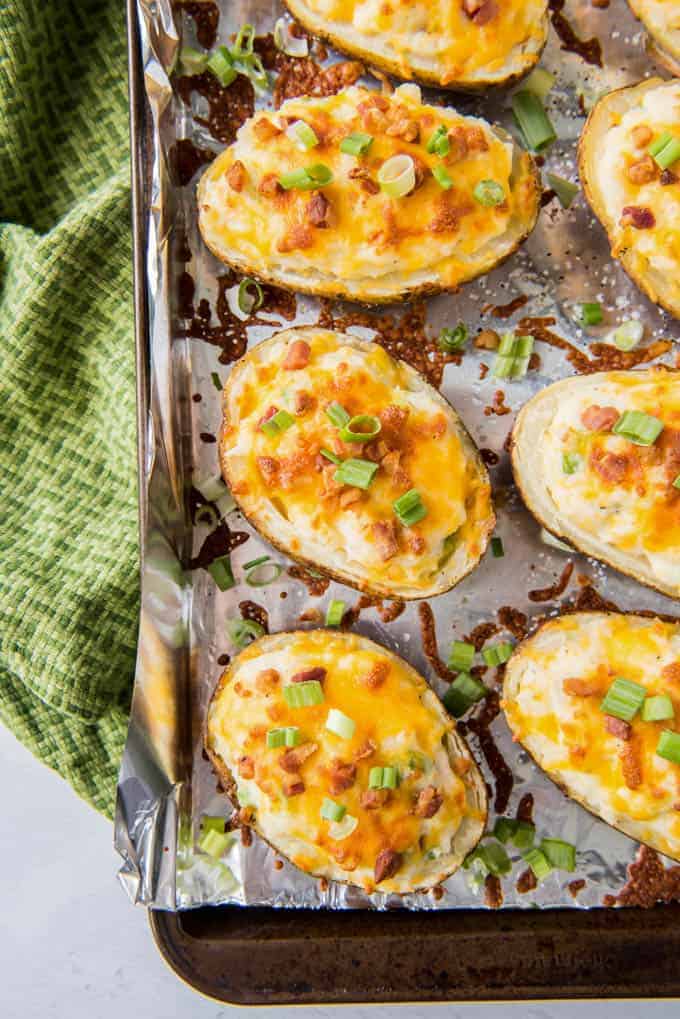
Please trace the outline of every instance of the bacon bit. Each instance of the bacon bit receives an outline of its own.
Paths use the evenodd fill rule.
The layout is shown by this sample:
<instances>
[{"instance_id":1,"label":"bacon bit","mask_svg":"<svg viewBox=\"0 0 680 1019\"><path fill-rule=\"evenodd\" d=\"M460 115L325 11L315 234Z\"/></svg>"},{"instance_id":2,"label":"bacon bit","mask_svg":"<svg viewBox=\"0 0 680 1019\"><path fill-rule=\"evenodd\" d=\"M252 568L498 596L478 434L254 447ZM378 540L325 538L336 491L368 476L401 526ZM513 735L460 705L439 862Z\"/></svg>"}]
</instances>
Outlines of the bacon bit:
<instances>
[{"instance_id":1,"label":"bacon bit","mask_svg":"<svg viewBox=\"0 0 680 1019\"><path fill-rule=\"evenodd\" d=\"M567 887L571 896L575 899L578 895L586 886L586 881L583 879L577 879L568 883Z\"/></svg>"},{"instance_id":2,"label":"bacon bit","mask_svg":"<svg viewBox=\"0 0 680 1019\"><path fill-rule=\"evenodd\" d=\"M437 234L441 233L454 232L458 229L460 222L460 213L457 207L452 205L444 199L440 199L438 210L428 226L428 230L433 233Z\"/></svg>"},{"instance_id":3,"label":"bacon bit","mask_svg":"<svg viewBox=\"0 0 680 1019\"><path fill-rule=\"evenodd\" d=\"M304 414L306 411L314 408L316 404L315 398L309 393L303 390L296 392L294 399L294 412L298 415Z\"/></svg>"},{"instance_id":4,"label":"bacon bit","mask_svg":"<svg viewBox=\"0 0 680 1019\"><path fill-rule=\"evenodd\" d=\"M642 773L642 767L637 743L632 740L624 742L619 753L621 761L624 780L627 787L632 790L638 789L642 782L643 778Z\"/></svg>"},{"instance_id":5,"label":"bacon bit","mask_svg":"<svg viewBox=\"0 0 680 1019\"><path fill-rule=\"evenodd\" d=\"M628 178L636 185L643 185L650 182L656 178L659 172L657 165L652 157L647 153L642 159L628 166L627 173Z\"/></svg>"},{"instance_id":6,"label":"bacon bit","mask_svg":"<svg viewBox=\"0 0 680 1019\"><path fill-rule=\"evenodd\" d=\"M390 663L384 660L381 660L374 663L371 667L368 673L359 678L363 684L371 689L376 689L383 685L389 675L390 669Z\"/></svg>"},{"instance_id":7,"label":"bacon bit","mask_svg":"<svg viewBox=\"0 0 680 1019\"><path fill-rule=\"evenodd\" d=\"M660 182L662 186L667 186L672 185L678 182L678 175L669 169L664 169L661 174L660 178Z\"/></svg>"},{"instance_id":8,"label":"bacon bit","mask_svg":"<svg viewBox=\"0 0 680 1019\"><path fill-rule=\"evenodd\" d=\"M357 762L370 757L375 753L376 745L373 741L369 739L364 743L354 755L354 760Z\"/></svg>"},{"instance_id":9,"label":"bacon bit","mask_svg":"<svg viewBox=\"0 0 680 1019\"><path fill-rule=\"evenodd\" d=\"M403 108L400 106L396 112L396 117L388 125L385 131L386 135L393 137L398 137L407 142L415 143L419 140L420 129L417 121L411 119L405 111L402 113ZM412 157L416 162L416 157Z\"/></svg>"},{"instance_id":10,"label":"bacon bit","mask_svg":"<svg viewBox=\"0 0 680 1019\"><path fill-rule=\"evenodd\" d=\"M619 739L626 740L630 740L632 733L632 726L627 722L611 715L605 714L605 731Z\"/></svg>"},{"instance_id":11,"label":"bacon bit","mask_svg":"<svg viewBox=\"0 0 680 1019\"><path fill-rule=\"evenodd\" d=\"M655 217L651 209L645 207L631 206L627 206L623 208L620 221L620 225L624 227L631 226L638 230L645 229L652 229L656 224Z\"/></svg>"},{"instance_id":12,"label":"bacon bit","mask_svg":"<svg viewBox=\"0 0 680 1019\"><path fill-rule=\"evenodd\" d=\"M445 158L445 162L450 163L454 163L459 161L466 157L468 150L466 135L466 128L462 125L456 125L448 130L447 135L450 144L450 148L449 152Z\"/></svg>"},{"instance_id":13,"label":"bacon bit","mask_svg":"<svg viewBox=\"0 0 680 1019\"><path fill-rule=\"evenodd\" d=\"M234 690L237 695L241 697L246 698L252 696L252 692L243 686L238 680L234 685Z\"/></svg>"},{"instance_id":14,"label":"bacon bit","mask_svg":"<svg viewBox=\"0 0 680 1019\"><path fill-rule=\"evenodd\" d=\"M296 340L289 345L283 365L283 368L287 370L298 370L306 367L309 363L311 353L311 349L308 343L303 340Z\"/></svg>"},{"instance_id":15,"label":"bacon bit","mask_svg":"<svg viewBox=\"0 0 680 1019\"><path fill-rule=\"evenodd\" d=\"M416 804L414 808L414 812L416 816L426 819L433 817L439 810L443 802L443 796L438 792L434 786L429 785L419 792Z\"/></svg>"},{"instance_id":16,"label":"bacon bit","mask_svg":"<svg viewBox=\"0 0 680 1019\"><path fill-rule=\"evenodd\" d=\"M283 777L282 785L282 789L285 796L289 798L293 796L302 794L305 790L305 784L299 775L287 775Z\"/></svg>"},{"instance_id":17,"label":"bacon bit","mask_svg":"<svg viewBox=\"0 0 680 1019\"><path fill-rule=\"evenodd\" d=\"M500 880L496 875L488 874L485 880L485 903L488 908L494 909L498 909L502 907L504 899L502 888Z\"/></svg>"},{"instance_id":18,"label":"bacon bit","mask_svg":"<svg viewBox=\"0 0 680 1019\"><path fill-rule=\"evenodd\" d=\"M363 500L364 494L359 488L351 488L339 495L339 504L342 509L346 509L357 506L355 505Z\"/></svg>"},{"instance_id":19,"label":"bacon bit","mask_svg":"<svg viewBox=\"0 0 680 1019\"><path fill-rule=\"evenodd\" d=\"M388 848L381 851L376 858L374 872L374 878L376 885L392 877L397 873L402 863L402 855L394 850Z\"/></svg>"},{"instance_id":20,"label":"bacon bit","mask_svg":"<svg viewBox=\"0 0 680 1019\"><path fill-rule=\"evenodd\" d=\"M283 195L284 190L278 180L276 174L270 173L263 176L257 188L259 194L272 198Z\"/></svg>"},{"instance_id":21,"label":"bacon bit","mask_svg":"<svg viewBox=\"0 0 680 1019\"><path fill-rule=\"evenodd\" d=\"M585 410L581 416L581 420L585 428L591 431L602 431L609 432L615 423L619 420L620 414L616 408L612 407L601 407L598 405L592 405Z\"/></svg>"},{"instance_id":22,"label":"bacon bit","mask_svg":"<svg viewBox=\"0 0 680 1019\"><path fill-rule=\"evenodd\" d=\"M516 891L520 894L525 894L530 891L534 890L537 886L537 879L532 870L529 868L520 874L516 884Z\"/></svg>"},{"instance_id":23,"label":"bacon bit","mask_svg":"<svg viewBox=\"0 0 680 1019\"><path fill-rule=\"evenodd\" d=\"M238 765L238 773L241 778L248 779L252 779L255 773L254 762L251 757L244 755L239 758Z\"/></svg>"},{"instance_id":24,"label":"bacon bit","mask_svg":"<svg viewBox=\"0 0 680 1019\"><path fill-rule=\"evenodd\" d=\"M378 416L381 423L383 438L394 441L400 437L409 415L409 408L401 408L394 405L389 405L378 412Z\"/></svg>"},{"instance_id":25,"label":"bacon bit","mask_svg":"<svg viewBox=\"0 0 680 1019\"><path fill-rule=\"evenodd\" d=\"M367 169L363 167L357 166L350 170L348 175L350 179L357 180L364 191L372 195L380 193L380 188L376 181L374 181Z\"/></svg>"},{"instance_id":26,"label":"bacon bit","mask_svg":"<svg viewBox=\"0 0 680 1019\"><path fill-rule=\"evenodd\" d=\"M488 24L492 19L498 15L499 11L498 5L495 0L463 0L463 9L470 19L477 25L482 26Z\"/></svg>"},{"instance_id":27,"label":"bacon bit","mask_svg":"<svg viewBox=\"0 0 680 1019\"><path fill-rule=\"evenodd\" d=\"M390 789L367 789L362 794L360 798L360 803L363 808L367 810L375 810L387 805L392 798Z\"/></svg>"},{"instance_id":28,"label":"bacon bit","mask_svg":"<svg viewBox=\"0 0 680 1019\"><path fill-rule=\"evenodd\" d=\"M467 147L470 152L487 152L489 147L485 132L481 127L474 125L467 125L464 127Z\"/></svg>"},{"instance_id":29,"label":"bacon bit","mask_svg":"<svg viewBox=\"0 0 680 1019\"><path fill-rule=\"evenodd\" d=\"M479 349L492 350L498 349L500 342L500 335L494 330L487 329L480 332L474 341L474 346Z\"/></svg>"},{"instance_id":30,"label":"bacon bit","mask_svg":"<svg viewBox=\"0 0 680 1019\"><path fill-rule=\"evenodd\" d=\"M602 693L602 686L598 679L568 678L563 681L563 691L569 695L580 697L588 697L597 695Z\"/></svg>"},{"instance_id":31,"label":"bacon bit","mask_svg":"<svg viewBox=\"0 0 680 1019\"><path fill-rule=\"evenodd\" d=\"M323 667L313 667L308 669L297 672L291 678L291 683L296 683L314 681L323 682L328 671Z\"/></svg>"},{"instance_id":32,"label":"bacon bit","mask_svg":"<svg viewBox=\"0 0 680 1019\"><path fill-rule=\"evenodd\" d=\"M304 623L310 622L316 625L321 624L324 617L322 612L317 608L311 608L303 611L298 618L299 622Z\"/></svg>"},{"instance_id":33,"label":"bacon bit","mask_svg":"<svg viewBox=\"0 0 680 1019\"><path fill-rule=\"evenodd\" d=\"M253 125L252 130L259 142L265 143L282 134L282 129L267 117L263 116L256 121Z\"/></svg>"},{"instance_id":34,"label":"bacon bit","mask_svg":"<svg viewBox=\"0 0 680 1019\"><path fill-rule=\"evenodd\" d=\"M356 765L353 763L348 763L344 762L340 759L334 759L331 765L330 774L330 791L333 795L337 795L353 786L356 779Z\"/></svg>"},{"instance_id":35,"label":"bacon bit","mask_svg":"<svg viewBox=\"0 0 680 1019\"><path fill-rule=\"evenodd\" d=\"M379 521L372 523L371 532L381 558L384 563L394 557L398 552L398 546L395 522L391 521Z\"/></svg>"},{"instance_id":36,"label":"bacon bit","mask_svg":"<svg viewBox=\"0 0 680 1019\"><path fill-rule=\"evenodd\" d=\"M295 224L280 237L276 246L278 252L285 253L296 250L304 250L312 246L314 242L314 238L311 229L306 225Z\"/></svg>"},{"instance_id":37,"label":"bacon bit","mask_svg":"<svg viewBox=\"0 0 680 1019\"><path fill-rule=\"evenodd\" d=\"M626 456L609 452L605 453L601 450L593 449L590 456L589 461L591 468L602 477L602 479L608 483L615 485L620 483L625 477L629 464L628 458Z\"/></svg>"},{"instance_id":38,"label":"bacon bit","mask_svg":"<svg viewBox=\"0 0 680 1019\"><path fill-rule=\"evenodd\" d=\"M661 452L666 473L668 480L672 483L680 472L680 430L668 427L666 427L657 442L656 446Z\"/></svg>"},{"instance_id":39,"label":"bacon bit","mask_svg":"<svg viewBox=\"0 0 680 1019\"><path fill-rule=\"evenodd\" d=\"M511 413L511 408L505 404L505 393L501 390L497 390L494 394L492 405L485 407L484 412L485 416L490 416L494 414L498 416L504 416Z\"/></svg>"},{"instance_id":40,"label":"bacon bit","mask_svg":"<svg viewBox=\"0 0 680 1019\"><path fill-rule=\"evenodd\" d=\"M532 590L528 592L528 598L533 602L545 602L553 600L563 594L567 587L571 578L574 567L573 561L569 560L566 564L559 579L551 586L541 589Z\"/></svg>"},{"instance_id":41,"label":"bacon bit","mask_svg":"<svg viewBox=\"0 0 680 1019\"><path fill-rule=\"evenodd\" d=\"M676 683L674 682L680 683L680 661L677 661L664 666L661 673L663 679L669 682Z\"/></svg>"},{"instance_id":42,"label":"bacon bit","mask_svg":"<svg viewBox=\"0 0 680 1019\"><path fill-rule=\"evenodd\" d=\"M318 750L318 744L313 742L308 742L302 744L297 747L286 750L280 757L278 762L280 767L285 771L291 774L298 773L303 763Z\"/></svg>"},{"instance_id":43,"label":"bacon bit","mask_svg":"<svg viewBox=\"0 0 680 1019\"><path fill-rule=\"evenodd\" d=\"M262 417L258 421L257 428L261 429L262 425L271 419L278 411L277 407L273 406L270 406Z\"/></svg>"},{"instance_id":44,"label":"bacon bit","mask_svg":"<svg viewBox=\"0 0 680 1019\"><path fill-rule=\"evenodd\" d=\"M321 229L328 228L330 224L329 219L331 208L330 203L321 192L315 192L312 196L306 208L306 213L308 221L315 227Z\"/></svg>"},{"instance_id":45,"label":"bacon bit","mask_svg":"<svg viewBox=\"0 0 680 1019\"><path fill-rule=\"evenodd\" d=\"M274 669L266 669L261 671L256 675L255 682L255 686L259 693L271 693L278 684L280 680L280 674Z\"/></svg>"},{"instance_id":46,"label":"bacon bit","mask_svg":"<svg viewBox=\"0 0 680 1019\"><path fill-rule=\"evenodd\" d=\"M405 535L406 544L414 555L422 555L426 548L426 542L422 535L412 529L408 529Z\"/></svg>"},{"instance_id":47,"label":"bacon bit","mask_svg":"<svg viewBox=\"0 0 680 1019\"><path fill-rule=\"evenodd\" d=\"M645 147L651 142L653 135L652 130L646 125L638 125L633 129L632 134L633 141L637 148L641 148Z\"/></svg>"},{"instance_id":48,"label":"bacon bit","mask_svg":"<svg viewBox=\"0 0 680 1019\"><path fill-rule=\"evenodd\" d=\"M236 160L230 168L226 176L227 181L232 190L238 192L242 191L246 178L246 172L242 161Z\"/></svg>"},{"instance_id":49,"label":"bacon bit","mask_svg":"<svg viewBox=\"0 0 680 1019\"><path fill-rule=\"evenodd\" d=\"M270 486L276 483L279 465L275 458L269 457L257 456L256 462L261 475L266 485Z\"/></svg>"}]
</instances>

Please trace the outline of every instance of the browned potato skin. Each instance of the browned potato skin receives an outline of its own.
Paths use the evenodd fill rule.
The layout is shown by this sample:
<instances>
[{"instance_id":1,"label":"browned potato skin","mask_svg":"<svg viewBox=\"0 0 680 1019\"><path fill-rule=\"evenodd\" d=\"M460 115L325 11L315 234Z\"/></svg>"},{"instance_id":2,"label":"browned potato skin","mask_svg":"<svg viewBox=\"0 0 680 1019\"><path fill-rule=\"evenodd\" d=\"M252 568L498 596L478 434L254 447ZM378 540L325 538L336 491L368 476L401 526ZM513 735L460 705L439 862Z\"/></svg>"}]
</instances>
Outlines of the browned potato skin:
<instances>
[{"instance_id":1,"label":"browned potato skin","mask_svg":"<svg viewBox=\"0 0 680 1019\"><path fill-rule=\"evenodd\" d=\"M647 50L650 57L655 60L668 70L673 76L680 77L680 46L674 45L672 41L656 32L652 26L649 18L645 16L644 5L640 0L628 0L628 4L635 15L643 24L648 34Z\"/></svg>"}]
</instances>

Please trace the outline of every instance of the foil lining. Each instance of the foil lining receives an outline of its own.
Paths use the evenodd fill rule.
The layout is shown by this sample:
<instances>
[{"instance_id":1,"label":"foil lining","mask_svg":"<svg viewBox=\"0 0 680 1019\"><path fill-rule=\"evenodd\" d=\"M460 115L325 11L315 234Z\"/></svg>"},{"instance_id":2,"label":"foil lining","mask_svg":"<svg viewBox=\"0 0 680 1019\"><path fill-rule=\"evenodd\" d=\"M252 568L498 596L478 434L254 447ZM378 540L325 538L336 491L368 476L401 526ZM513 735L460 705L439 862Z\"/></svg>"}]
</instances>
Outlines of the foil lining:
<instances>
[{"instance_id":1,"label":"foil lining","mask_svg":"<svg viewBox=\"0 0 680 1019\"><path fill-rule=\"evenodd\" d=\"M219 864L198 850L202 814L230 816L233 811L202 754L202 731L207 703L222 670L218 658L232 652L224 624L254 592L244 585L220 593L205 570L188 568L208 535L207 526L192 526L188 505L192 478L217 473L217 446L204 438L219 433L220 396L210 377L216 370L224 383L229 366L219 361L220 346L183 336L177 306L177 274L186 269L196 282L195 304L203 297L215 308L218 280L226 270L202 245L196 225L195 188L200 170L183 187L172 181L169 169L177 140L190 138L198 148L216 153L223 147L204 127L205 101L195 96L188 106L173 91L171 80L180 42L195 46L195 21L168 0L138 0L144 86L153 121L148 154L149 195L145 281L149 311L148 347L143 352L151 382L140 437L144 491L142 604L137 672L129 734L120 776L114 843L123 860L119 878L133 901L164 909L183 909L213 903L342 908L485 908L485 892L461 870L436 894L368 895L346 884L324 885L281 859L256 836L247 848L235 834L232 847ZM564 599L577 591L576 576L588 576L599 593L624 609L674 613L675 604L593 561L546 546L514 487L504 443L516 411L534 392L574 371L564 352L539 341L540 368L503 387L510 414L488 413L498 382L481 376L480 365L491 361L484 351L468 350L460 365L447 364L441 390L461 414L478 445L499 454L499 464L490 468L505 556L487 559L453 591L431 602L441 654L445 657L450 641L497 617L499 608L509 605L531 617L558 612L559 600L537 605L527 592L554 584L570 557L576 566ZM553 330L587 354L595 332L587 336L574 324L573 305L582 300L599 300L611 308L613 323L637 316L645 323L647 340L680 338L680 326L649 303L610 256L606 236L580 195L567 213L554 200L542 212L534 233L510 262L455 294L432 298L427 305L427 331L434 337L445 323L510 329L523 316L553 316ZM491 724L491 733L515 780L504 815L513 816L522 797L531 792L538 834L562 838L578 846L577 873L554 872L532 892L520 895L515 886L524 865L516 853L512 874L502 880L504 907L594 907L621 888L638 846L563 796L512 741L501 713ZM563 12L581 39L596 37L602 42L603 66L599 68L564 50L553 28L541 64L558 77L548 105L560 140L549 150L545 169L576 180L576 144L583 124L582 107L598 94L660 72L646 54L644 33L622 2L600 11L589 2L567 1ZM354 628L407 658L442 695L446 684L437 677L423 653L417 604L412 604L393 622L383 623L373 607L363 610ZM284 571L278 581L256 592L256 600L267 612L271 632L299 625L299 615L336 597L354 605L360 596L333 582L321 599ZM272 0L220 0L218 42L227 42L243 22L254 23L259 35L270 31L283 10ZM249 347L287 325L316 322L319 302L298 296L294 323L272 315L246 329ZM449 103L512 128L509 95L500 93L481 98L447 97ZM236 512L228 517L229 528L249 536L232 554L237 577L241 563L271 551ZM504 322L495 322L484 309L508 303L523 295L528 302ZM489 786L492 809L498 789L474 733L466 734ZM185 236L192 258L179 265L172 243ZM575 899L568 886L580 878L586 884ZM237 287L224 293L233 311ZM271 104L271 92L256 103Z\"/></svg>"}]
</instances>

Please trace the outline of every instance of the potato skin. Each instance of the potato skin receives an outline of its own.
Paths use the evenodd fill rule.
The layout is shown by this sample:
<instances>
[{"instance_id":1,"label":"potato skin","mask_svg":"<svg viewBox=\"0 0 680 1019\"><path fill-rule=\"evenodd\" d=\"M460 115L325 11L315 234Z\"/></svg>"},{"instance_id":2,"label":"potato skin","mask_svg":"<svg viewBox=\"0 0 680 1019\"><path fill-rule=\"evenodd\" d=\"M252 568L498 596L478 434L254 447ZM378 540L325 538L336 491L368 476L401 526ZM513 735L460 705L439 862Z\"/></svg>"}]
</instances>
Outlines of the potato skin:
<instances>
[{"instance_id":1,"label":"potato skin","mask_svg":"<svg viewBox=\"0 0 680 1019\"><path fill-rule=\"evenodd\" d=\"M648 90L664 84L664 79L652 78L613 91L602 97L592 109L581 134L578 149L578 160L579 174L587 201L604 228L613 248L615 225L608 215L603 197L595 184L592 169L598 158L602 141L608 129L610 111L623 111L637 104L639 96ZM649 299L675 317L680 319L680 301L674 300L671 288L664 278L657 275L651 277L644 269L638 267L635 248L629 248L622 253L619 260L630 277Z\"/></svg>"},{"instance_id":2,"label":"potato skin","mask_svg":"<svg viewBox=\"0 0 680 1019\"><path fill-rule=\"evenodd\" d=\"M651 44L648 48L653 59L657 59L673 76L680 76L680 34L676 29L674 35L671 30L662 34L653 23L648 10L649 0L628 0L628 4L634 14L643 24L648 34ZM671 7L670 3L668 7L670 13Z\"/></svg>"}]
</instances>

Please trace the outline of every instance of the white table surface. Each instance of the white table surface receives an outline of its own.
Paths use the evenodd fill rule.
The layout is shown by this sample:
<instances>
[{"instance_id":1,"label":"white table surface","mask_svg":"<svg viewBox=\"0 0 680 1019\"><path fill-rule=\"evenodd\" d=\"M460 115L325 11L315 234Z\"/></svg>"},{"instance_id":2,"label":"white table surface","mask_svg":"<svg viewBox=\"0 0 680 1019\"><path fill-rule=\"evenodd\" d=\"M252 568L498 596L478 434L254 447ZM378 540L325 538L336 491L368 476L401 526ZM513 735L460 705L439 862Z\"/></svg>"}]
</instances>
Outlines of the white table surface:
<instances>
[{"instance_id":1,"label":"white table surface","mask_svg":"<svg viewBox=\"0 0 680 1019\"><path fill-rule=\"evenodd\" d=\"M430 1019L635 1019L669 1019L680 1014L680 1002L600 1002L451 1006L347 1007L343 1010L311 1007L302 1011L291 1008L252 1009L225 1007L201 997L182 984L165 966L153 946L143 909L130 905L116 879L117 857L113 850L111 825L80 801L63 781L37 761L0 725L0 773L2 777L2 811L0 815L0 1016L4 1019L229 1019L255 1015L280 1019L336 1019L340 1014L350 1019L412 1019L418 1015Z\"/></svg>"}]
</instances>

